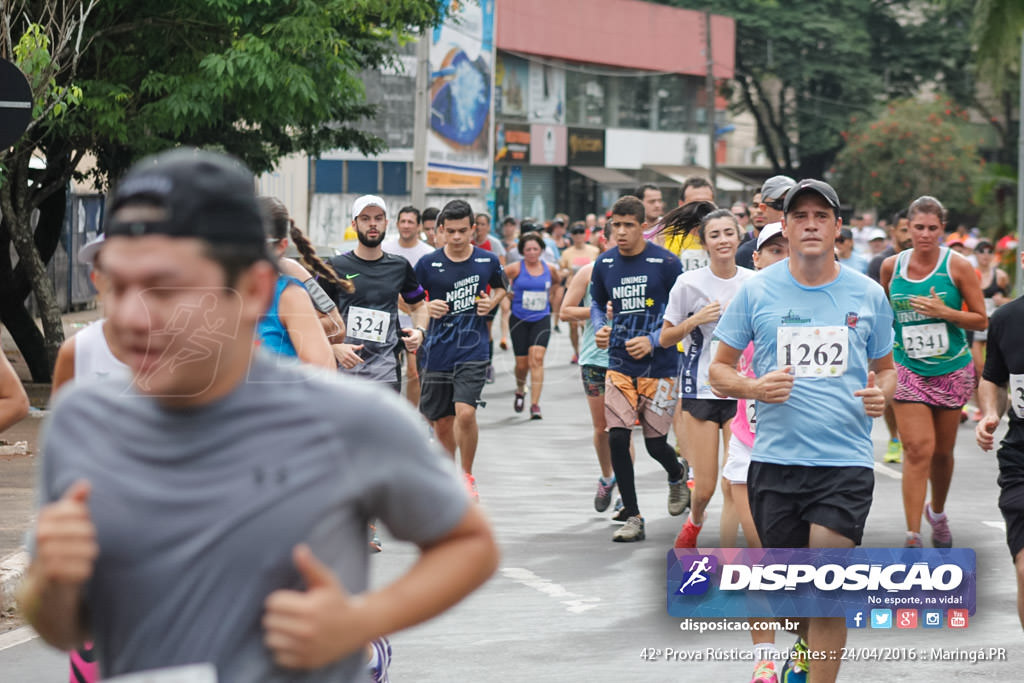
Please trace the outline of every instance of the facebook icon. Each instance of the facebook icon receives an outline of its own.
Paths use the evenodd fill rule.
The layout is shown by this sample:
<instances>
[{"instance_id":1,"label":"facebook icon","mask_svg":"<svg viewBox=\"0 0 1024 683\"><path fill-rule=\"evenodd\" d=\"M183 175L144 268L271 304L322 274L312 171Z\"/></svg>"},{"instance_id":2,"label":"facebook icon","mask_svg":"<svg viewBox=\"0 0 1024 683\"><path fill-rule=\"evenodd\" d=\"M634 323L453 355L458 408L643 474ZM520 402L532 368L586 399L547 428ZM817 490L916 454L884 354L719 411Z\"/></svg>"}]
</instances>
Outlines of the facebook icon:
<instances>
[{"instance_id":1,"label":"facebook icon","mask_svg":"<svg viewBox=\"0 0 1024 683\"><path fill-rule=\"evenodd\" d=\"M866 620L865 613L863 610L847 611L846 620L846 624L848 628L866 628Z\"/></svg>"}]
</instances>

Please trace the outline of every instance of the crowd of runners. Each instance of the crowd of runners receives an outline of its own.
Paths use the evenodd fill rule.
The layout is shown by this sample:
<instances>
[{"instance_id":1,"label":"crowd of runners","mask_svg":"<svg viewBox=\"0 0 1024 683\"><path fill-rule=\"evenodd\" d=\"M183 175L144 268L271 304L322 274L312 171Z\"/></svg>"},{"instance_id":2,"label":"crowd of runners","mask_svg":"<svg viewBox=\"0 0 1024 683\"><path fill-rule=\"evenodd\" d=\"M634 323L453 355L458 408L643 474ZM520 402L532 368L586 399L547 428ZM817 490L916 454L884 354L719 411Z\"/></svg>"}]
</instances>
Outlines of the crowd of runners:
<instances>
[{"instance_id":1,"label":"crowd of runners","mask_svg":"<svg viewBox=\"0 0 1024 683\"><path fill-rule=\"evenodd\" d=\"M363 195L352 203L354 250L327 258L319 257L278 200L255 197L245 168L220 155L186 149L135 166L114 190L103 237L82 249L108 316L65 343L56 364L54 411L47 428L32 565L23 598L29 618L47 641L69 649L96 640L72 656L73 673L89 681L98 660L106 676L205 660L227 681L287 680L287 668L309 669L305 681L347 680L365 668L376 681L387 680L389 633L437 614L481 584L497 565L495 543L475 501L496 483L476 481L473 470L479 439L476 416L498 352L512 349L515 395L508 410L540 421L547 349L552 334L567 334L579 372L592 423L598 477L592 505L618 523L609 539L625 544L648 539L635 488L633 433L666 473L666 512L682 518L676 538L659 539L666 547L697 548L713 496L721 494L720 544L756 547L852 547L860 544L874 491L872 419L884 416L890 437L883 459L901 465L907 548L952 547L954 527L945 510L952 481L956 430L963 419L975 419L980 447L994 448L1002 415L1009 411L1010 430L999 448L1001 507L1020 588L1024 569L1024 326L990 242L946 229L947 212L938 198L922 196L881 228L859 215L845 228L838 193L824 181L773 176L745 203L719 208L709 181L691 177L681 189L679 205L666 212L660 189L648 184L617 200L603 216L492 221L459 199L438 208L403 207L392 217L382 197ZM808 654L840 650L847 635L843 619L806 619L784 659L771 631L751 630L757 683L835 680L840 661ZM421 560L393 585L352 600L366 585L368 553L382 550L376 520L422 548ZM431 441L457 462L463 483L454 486ZM103 427L105 415L122 415L115 428Z\"/></svg>"}]
</instances>

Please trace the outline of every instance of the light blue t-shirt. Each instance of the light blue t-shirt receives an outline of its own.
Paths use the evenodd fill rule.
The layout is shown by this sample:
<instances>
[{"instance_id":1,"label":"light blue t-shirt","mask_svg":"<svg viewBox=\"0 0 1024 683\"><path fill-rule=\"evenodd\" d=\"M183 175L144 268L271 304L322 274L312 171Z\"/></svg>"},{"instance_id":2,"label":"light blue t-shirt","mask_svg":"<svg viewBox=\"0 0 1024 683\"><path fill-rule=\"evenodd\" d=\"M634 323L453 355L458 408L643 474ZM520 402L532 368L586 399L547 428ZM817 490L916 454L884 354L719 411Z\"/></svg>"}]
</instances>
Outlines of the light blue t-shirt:
<instances>
[{"instance_id":1,"label":"light blue t-shirt","mask_svg":"<svg viewBox=\"0 0 1024 683\"><path fill-rule=\"evenodd\" d=\"M765 269L745 282L723 315L713 336L737 350L744 350L750 341L754 343L753 371L759 377L786 364L787 357L797 375L790 398L782 404L757 403L758 426L751 460L785 465L874 467L873 450L870 435L872 419L865 414L863 401L853 393L866 386L869 360L885 357L893 348L893 314L882 288L875 282L843 265L837 278L824 286L808 287L800 284L790 275L788 258Z\"/></svg>"}]
</instances>

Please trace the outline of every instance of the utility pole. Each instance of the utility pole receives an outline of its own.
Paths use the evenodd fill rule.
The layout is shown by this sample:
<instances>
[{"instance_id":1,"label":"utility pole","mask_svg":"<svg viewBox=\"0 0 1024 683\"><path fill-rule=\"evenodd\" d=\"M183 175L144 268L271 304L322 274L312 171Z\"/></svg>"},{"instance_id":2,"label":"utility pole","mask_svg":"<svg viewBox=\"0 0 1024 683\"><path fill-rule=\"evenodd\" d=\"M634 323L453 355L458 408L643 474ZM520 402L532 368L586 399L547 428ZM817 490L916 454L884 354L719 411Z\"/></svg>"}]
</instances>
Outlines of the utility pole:
<instances>
[{"instance_id":1,"label":"utility pole","mask_svg":"<svg viewBox=\"0 0 1024 683\"><path fill-rule=\"evenodd\" d=\"M709 167L710 181L714 190L717 191L717 170L715 136L716 127L715 116L715 82L713 72L714 63L712 49L711 14L710 10L705 13L706 45L706 92L707 104L706 109L709 145L710 152L709 157Z\"/></svg>"},{"instance_id":2,"label":"utility pole","mask_svg":"<svg viewBox=\"0 0 1024 683\"><path fill-rule=\"evenodd\" d=\"M426 153L429 122L428 99L430 33L428 29L421 33L417 46L417 66L415 90L414 123L414 150L412 188L412 204L422 211L426 205Z\"/></svg>"},{"instance_id":3,"label":"utility pole","mask_svg":"<svg viewBox=\"0 0 1024 683\"><path fill-rule=\"evenodd\" d=\"M1024 250L1024 31L1022 31L1020 74L1020 98L1018 112L1019 123L1018 140L1018 182L1017 205L1017 236L1018 250ZM1016 265L1015 290L1018 295L1022 295L1022 284L1024 280L1023 268L1018 258Z\"/></svg>"}]
</instances>

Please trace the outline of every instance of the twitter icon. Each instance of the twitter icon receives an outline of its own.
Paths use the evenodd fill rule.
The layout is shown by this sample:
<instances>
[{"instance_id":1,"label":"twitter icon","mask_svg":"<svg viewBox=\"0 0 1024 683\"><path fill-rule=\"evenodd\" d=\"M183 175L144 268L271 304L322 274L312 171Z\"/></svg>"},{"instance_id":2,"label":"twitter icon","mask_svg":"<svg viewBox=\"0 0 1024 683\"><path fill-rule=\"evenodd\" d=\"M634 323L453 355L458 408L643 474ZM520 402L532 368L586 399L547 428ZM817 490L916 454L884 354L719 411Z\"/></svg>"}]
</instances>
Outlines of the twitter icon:
<instances>
[{"instance_id":1,"label":"twitter icon","mask_svg":"<svg viewBox=\"0 0 1024 683\"><path fill-rule=\"evenodd\" d=\"M892 613L890 609L871 609L871 628L888 629L892 629Z\"/></svg>"}]
</instances>

